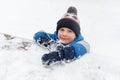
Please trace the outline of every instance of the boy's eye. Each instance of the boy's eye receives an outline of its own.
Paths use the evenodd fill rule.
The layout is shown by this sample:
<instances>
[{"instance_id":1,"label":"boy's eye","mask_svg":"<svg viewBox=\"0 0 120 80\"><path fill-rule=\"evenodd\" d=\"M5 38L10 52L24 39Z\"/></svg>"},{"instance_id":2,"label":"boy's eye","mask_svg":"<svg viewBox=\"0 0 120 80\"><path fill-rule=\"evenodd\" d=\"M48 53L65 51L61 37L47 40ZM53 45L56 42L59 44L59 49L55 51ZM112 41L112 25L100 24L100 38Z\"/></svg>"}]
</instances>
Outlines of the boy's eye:
<instances>
[{"instance_id":1,"label":"boy's eye","mask_svg":"<svg viewBox=\"0 0 120 80\"><path fill-rule=\"evenodd\" d=\"M70 33L74 31L70 30L68 30L69 33L70 31Z\"/></svg>"},{"instance_id":2,"label":"boy's eye","mask_svg":"<svg viewBox=\"0 0 120 80\"><path fill-rule=\"evenodd\" d=\"M60 29L60 31L64 31L64 29Z\"/></svg>"}]
</instances>

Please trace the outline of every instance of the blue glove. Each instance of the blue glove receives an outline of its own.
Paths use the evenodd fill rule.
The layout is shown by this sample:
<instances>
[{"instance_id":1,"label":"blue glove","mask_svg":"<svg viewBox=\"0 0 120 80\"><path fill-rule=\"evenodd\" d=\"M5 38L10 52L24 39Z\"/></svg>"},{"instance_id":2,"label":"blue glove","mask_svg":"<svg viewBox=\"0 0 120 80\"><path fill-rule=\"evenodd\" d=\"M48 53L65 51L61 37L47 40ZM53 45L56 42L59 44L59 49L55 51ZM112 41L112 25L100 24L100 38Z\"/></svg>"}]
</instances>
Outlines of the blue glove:
<instances>
[{"instance_id":1,"label":"blue glove","mask_svg":"<svg viewBox=\"0 0 120 80\"><path fill-rule=\"evenodd\" d=\"M60 51L56 52L58 51L54 51L47 54L44 54L41 59L42 59L43 64L49 65L54 62L59 61L65 60L67 62L75 59L75 56L74 47L64 47L66 48L61 47L63 48L59 47Z\"/></svg>"},{"instance_id":2,"label":"blue glove","mask_svg":"<svg viewBox=\"0 0 120 80\"><path fill-rule=\"evenodd\" d=\"M66 61L70 60L70 61L75 59L75 54L74 47L70 46L69 47L65 47L59 51L59 55L61 56L61 59Z\"/></svg>"},{"instance_id":3,"label":"blue glove","mask_svg":"<svg viewBox=\"0 0 120 80\"><path fill-rule=\"evenodd\" d=\"M48 50L53 51L57 51L57 47L55 46L63 46L58 40L57 42L50 37L47 33L45 33L41 35L37 41L38 44L43 46L47 48Z\"/></svg>"},{"instance_id":4,"label":"blue glove","mask_svg":"<svg viewBox=\"0 0 120 80\"><path fill-rule=\"evenodd\" d=\"M43 45L46 47L49 45L50 45L52 39L45 33L42 35L41 36L38 40L37 39L38 44Z\"/></svg>"},{"instance_id":5,"label":"blue glove","mask_svg":"<svg viewBox=\"0 0 120 80\"><path fill-rule=\"evenodd\" d=\"M58 53L59 52L52 51L54 52L50 52L49 54L44 54L41 59L43 64L48 65L49 65L54 62L62 60L61 59Z\"/></svg>"}]
</instances>

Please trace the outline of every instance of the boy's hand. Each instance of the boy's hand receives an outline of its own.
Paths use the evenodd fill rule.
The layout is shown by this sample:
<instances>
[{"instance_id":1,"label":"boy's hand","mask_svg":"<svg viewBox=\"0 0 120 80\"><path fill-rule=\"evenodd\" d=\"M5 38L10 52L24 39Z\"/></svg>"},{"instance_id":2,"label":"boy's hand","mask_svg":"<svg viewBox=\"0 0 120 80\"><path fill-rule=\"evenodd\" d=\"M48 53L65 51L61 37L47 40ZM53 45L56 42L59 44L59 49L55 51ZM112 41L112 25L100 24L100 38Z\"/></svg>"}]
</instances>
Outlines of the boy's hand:
<instances>
[{"instance_id":1,"label":"boy's hand","mask_svg":"<svg viewBox=\"0 0 120 80\"><path fill-rule=\"evenodd\" d=\"M42 59L43 64L48 65L49 65L54 62L59 61L61 61L61 59L58 53L59 52L52 51L54 52L47 53L49 54L44 54L41 59Z\"/></svg>"},{"instance_id":2,"label":"boy's hand","mask_svg":"<svg viewBox=\"0 0 120 80\"><path fill-rule=\"evenodd\" d=\"M70 61L75 59L75 54L74 47L70 46L69 47L65 47L59 51L59 55L62 57L60 58L66 61Z\"/></svg>"},{"instance_id":3,"label":"boy's hand","mask_svg":"<svg viewBox=\"0 0 120 80\"><path fill-rule=\"evenodd\" d=\"M59 61L63 61L68 62L74 60L75 58L74 48L72 47L64 47L66 48L61 48L59 52L55 51L51 52L47 54L44 54L41 59L42 59L43 64L48 65L49 65L54 62Z\"/></svg>"},{"instance_id":4,"label":"boy's hand","mask_svg":"<svg viewBox=\"0 0 120 80\"><path fill-rule=\"evenodd\" d=\"M38 44L43 46L47 48L48 50L52 51L56 51L57 50L57 46L62 46L60 47L64 46L60 43L53 40L47 33L43 33L39 38L37 41Z\"/></svg>"},{"instance_id":5,"label":"boy's hand","mask_svg":"<svg viewBox=\"0 0 120 80\"><path fill-rule=\"evenodd\" d=\"M39 43L37 44L43 44L46 48L47 46L47 44L48 46L51 39L45 32L39 39L37 42Z\"/></svg>"}]
</instances>

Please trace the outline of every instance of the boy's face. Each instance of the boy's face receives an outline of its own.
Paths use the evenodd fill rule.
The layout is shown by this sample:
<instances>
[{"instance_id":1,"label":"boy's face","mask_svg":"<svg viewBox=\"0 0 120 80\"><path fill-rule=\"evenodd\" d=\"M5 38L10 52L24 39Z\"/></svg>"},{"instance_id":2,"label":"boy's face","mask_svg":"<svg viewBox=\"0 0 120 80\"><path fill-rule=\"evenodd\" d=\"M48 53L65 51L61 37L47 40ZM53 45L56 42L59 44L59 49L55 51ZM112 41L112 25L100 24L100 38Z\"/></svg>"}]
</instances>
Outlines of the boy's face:
<instances>
[{"instance_id":1,"label":"boy's face","mask_svg":"<svg viewBox=\"0 0 120 80\"><path fill-rule=\"evenodd\" d=\"M58 39L64 44L68 44L73 41L76 37L75 33L70 29L68 28L63 27L59 29L58 32Z\"/></svg>"}]
</instances>

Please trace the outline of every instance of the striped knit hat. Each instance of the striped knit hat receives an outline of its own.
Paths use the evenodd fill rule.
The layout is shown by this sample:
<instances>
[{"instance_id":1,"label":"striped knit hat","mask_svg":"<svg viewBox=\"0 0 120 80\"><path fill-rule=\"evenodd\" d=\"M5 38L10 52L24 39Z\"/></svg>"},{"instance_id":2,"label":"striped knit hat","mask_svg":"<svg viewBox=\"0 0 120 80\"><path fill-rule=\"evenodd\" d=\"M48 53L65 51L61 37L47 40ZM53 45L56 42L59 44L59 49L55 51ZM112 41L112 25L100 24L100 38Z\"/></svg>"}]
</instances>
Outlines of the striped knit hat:
<instances>
[{"instance_id":1,"label":"striped knit hat","mask_svg":"<svg viewBox=\"0 0 120 80\"><path fill-rule=\"evenodd\" d=\"M65 27L71 29L76 35L77 37L80 33L80 22L77 16L77 9L74 7L70 6L67 11L67 13L65 13L63 17L57 22L57 26L56 31L58 32L59 29L63 27Z\"/></svg>"}]
</instances>

